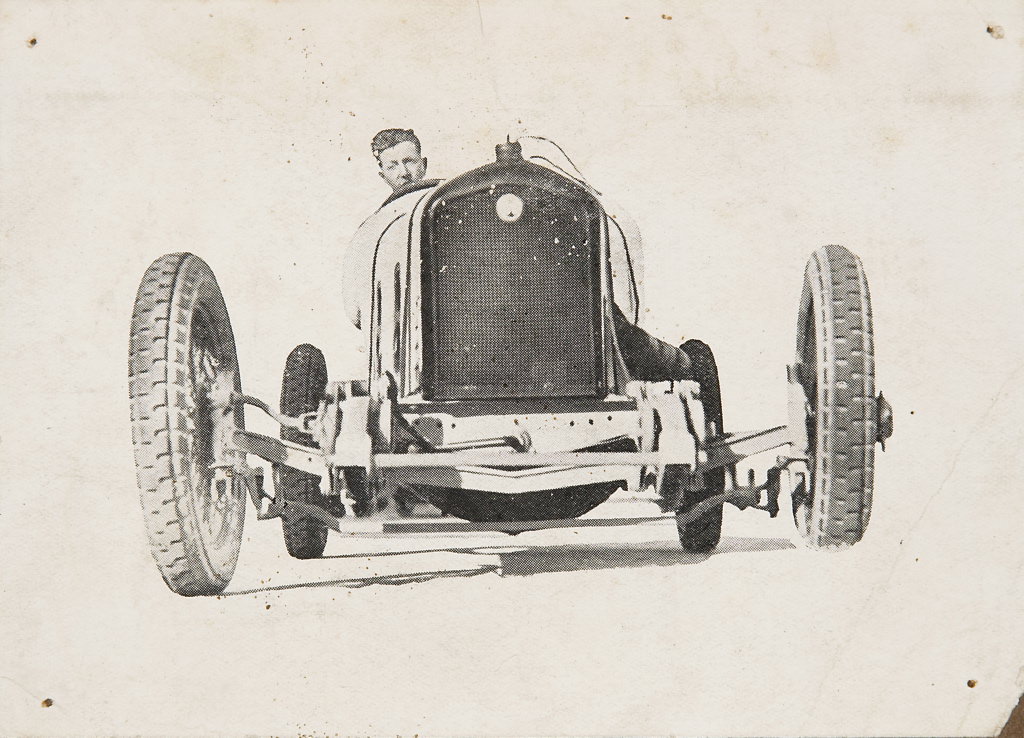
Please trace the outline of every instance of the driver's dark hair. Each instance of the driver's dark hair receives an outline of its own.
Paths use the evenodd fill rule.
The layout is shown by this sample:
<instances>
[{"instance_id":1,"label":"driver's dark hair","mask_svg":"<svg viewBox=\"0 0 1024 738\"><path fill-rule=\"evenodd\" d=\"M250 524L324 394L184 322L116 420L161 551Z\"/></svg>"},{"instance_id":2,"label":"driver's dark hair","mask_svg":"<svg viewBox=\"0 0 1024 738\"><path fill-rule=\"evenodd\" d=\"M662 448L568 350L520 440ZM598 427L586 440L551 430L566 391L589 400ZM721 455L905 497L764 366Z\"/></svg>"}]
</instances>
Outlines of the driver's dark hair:
<instances>
[{"instance_id":1,"label":"driver's dark hair","mask_svg":"<svg viewBox=\"0 0 1024 738\"><path fill-rule=\"evenodd\" d=\"M407 141L415 144L417 151L421 151L420 141L412 129L397 129L393 128L382 130L375 135L371 143L371 149L374 156L378 161L381 152L396 145Z\"/></svg>"}]
</instances>

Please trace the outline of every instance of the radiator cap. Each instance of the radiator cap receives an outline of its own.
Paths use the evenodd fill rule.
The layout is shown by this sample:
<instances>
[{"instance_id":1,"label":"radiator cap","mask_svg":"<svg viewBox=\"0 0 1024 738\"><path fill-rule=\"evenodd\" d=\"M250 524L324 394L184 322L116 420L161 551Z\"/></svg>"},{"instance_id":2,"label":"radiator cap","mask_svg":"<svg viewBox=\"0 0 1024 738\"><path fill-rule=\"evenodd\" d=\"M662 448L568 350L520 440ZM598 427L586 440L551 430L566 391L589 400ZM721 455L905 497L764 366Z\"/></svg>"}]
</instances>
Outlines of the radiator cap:
<instances>
[{"instance_id":1,"label":"radiator cap","mask_svg":"<svg viewBox=\"0 0 1024 738\"><path fill-rule=\"evenodd\" d=\"M495 148L496 152L496 162L500 164L515 164L523 161L521 145L518 141L508 141L497 144Z\"/></svg>"}]
</instances>

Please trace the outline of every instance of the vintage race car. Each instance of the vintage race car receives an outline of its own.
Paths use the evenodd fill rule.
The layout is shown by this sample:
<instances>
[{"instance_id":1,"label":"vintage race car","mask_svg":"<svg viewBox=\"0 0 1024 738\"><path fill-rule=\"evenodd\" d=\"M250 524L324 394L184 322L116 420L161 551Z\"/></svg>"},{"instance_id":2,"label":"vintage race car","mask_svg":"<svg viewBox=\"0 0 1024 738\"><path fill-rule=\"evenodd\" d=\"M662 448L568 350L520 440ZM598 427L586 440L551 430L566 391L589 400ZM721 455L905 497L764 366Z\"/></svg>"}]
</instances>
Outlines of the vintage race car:
<instances>
[{"instance_id":1,"label":"vintage race car","mask_svg":"<svg viewBox=\"0 0 1024 738\"><path fill-rule=\"evenodd\" d=\"M674 517L683 548L707 553L720 542L724 503L776 513L785 486L798 530L812 548L844 547L862 539L871 509L875 445L892 435L892 409L875 387L870 295L860 259L841 245L819 248L808 261L798 312L796 354L788 370L789 418L784 425L748 432L726 432L715 358L707 344L691 339L678 348L658 340L636 325L640 312L639 233L597 190L552 155L524 155L519 141L496 146L496 160L450 180L417 182L397 192L359 228L346 259L345 311L366 337L368 362L364 376L330 382L322 352L304 343L287 357L278 410L243 392L230 321L218 283L207 264L191 253L168 254L151 264L139 288L132 320L130 354L132 424L138 480L152 552L166 584L179 595L218 594L230 583L241 543L246 496L252 499L260 519L281 518L288 553L301 559L322 556L330 529L363 536L419 532L499 531L514 534L545 528L632 524ZM611 518L589 513L622 488L657 503L648 514ZM779 455L763 481L737 479L737 461L775 448ZM281 424L280 439L245 430L242 407L256 406ZM262 468L246 463L249 453L273 465L273 492L267 492ZM417 502L437 513L430 517L416 516Z\"/></svg>"}]
</instances>

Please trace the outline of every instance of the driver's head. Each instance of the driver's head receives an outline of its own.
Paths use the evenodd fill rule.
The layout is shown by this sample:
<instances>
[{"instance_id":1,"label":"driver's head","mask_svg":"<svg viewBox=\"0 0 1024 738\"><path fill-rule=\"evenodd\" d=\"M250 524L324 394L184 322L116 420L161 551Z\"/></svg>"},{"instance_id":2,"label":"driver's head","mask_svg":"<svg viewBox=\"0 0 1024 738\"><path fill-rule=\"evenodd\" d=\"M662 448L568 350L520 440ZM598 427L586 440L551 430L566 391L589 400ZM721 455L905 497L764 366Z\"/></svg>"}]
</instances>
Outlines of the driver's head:
<instances>
[{"instance_id":1,"label":"driver's head","mask_svg":"<svg viewBox=\"0 0 1024 738\"><path fill-rule=\"evenodd\" d=\"M381 177L395 190L407 184L422 180L426 173L427 159L421 156L420 142L412 129L385 129L375 135L371 144L371 149L379 164Z\"/></svg>"}]
</instances>

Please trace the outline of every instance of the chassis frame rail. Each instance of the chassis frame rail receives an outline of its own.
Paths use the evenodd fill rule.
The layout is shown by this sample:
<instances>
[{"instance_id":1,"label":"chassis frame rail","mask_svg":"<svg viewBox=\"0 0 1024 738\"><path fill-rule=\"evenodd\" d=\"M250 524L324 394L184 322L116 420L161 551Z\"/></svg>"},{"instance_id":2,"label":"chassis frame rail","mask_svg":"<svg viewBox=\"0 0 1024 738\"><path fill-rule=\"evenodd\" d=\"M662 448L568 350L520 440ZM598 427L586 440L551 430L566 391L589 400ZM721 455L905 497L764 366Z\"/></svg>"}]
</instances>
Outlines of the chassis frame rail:
<instances>
[{"instance_id":1,"label":"chassis frame rail","mask_svg":"<svg viewBox=\"0 0 1024 738\"><path fill-rule=\"evenodd\" d=\"M544 453L502 452L481 449L412 454L379 453L372 456L372 464L378 468L401 469L478 466L497 466L506 468L612 466L652 466L672 463L670 455L660 452L578 452ZM728 434L712 441L706 449L706 458L700 460L695 471L700 472L733 465L744 458L789 444L791 440L787 425L763 430ZM240 449L273 463L284 464L322 477L328 459L321 450L245 430L235 430L234 441Z\"/></svg>"}]
</instances>

